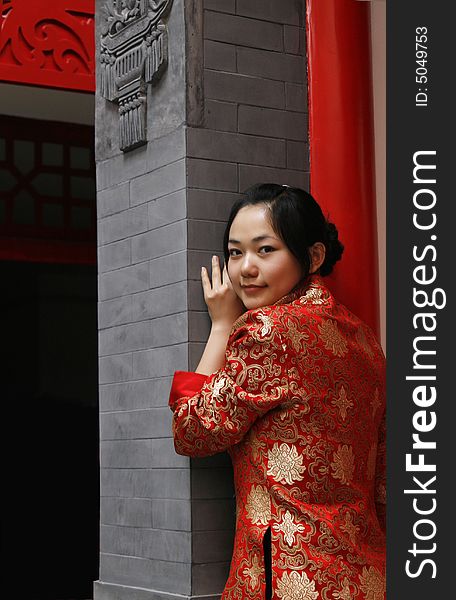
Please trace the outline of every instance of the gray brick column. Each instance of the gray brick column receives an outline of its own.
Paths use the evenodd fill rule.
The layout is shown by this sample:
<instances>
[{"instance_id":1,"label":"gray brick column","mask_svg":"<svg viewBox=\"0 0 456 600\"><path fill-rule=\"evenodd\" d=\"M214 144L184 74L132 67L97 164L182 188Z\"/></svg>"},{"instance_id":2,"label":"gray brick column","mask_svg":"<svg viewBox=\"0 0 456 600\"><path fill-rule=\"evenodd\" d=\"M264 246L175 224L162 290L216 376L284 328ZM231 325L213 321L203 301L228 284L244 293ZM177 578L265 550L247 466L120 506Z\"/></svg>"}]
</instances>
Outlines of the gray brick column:
<instances>
[{"instance_id":1,"label":"gray brick column","mask_svg":"<svg viewBox=\"0 0 456 600\"><path fill-rule=\"evenodd\" d=\"M96 135L97 145L99 304L99 337L101 512L100 577L95 584L95 600L154 600L201 597L218 598L226 579L232 547L234 508L231 468L226 454L195 461L174 453L167 400L173 371L195 369L210 328L200 284L200 266L209 266L212 253L221 253L222 235L229 208L237 193L256 181L272 181L308 187L308 165L304 3L296 0L269 2L262 0L174 0L167 21L169 54L168 66L161 79L147 90L147 144L125 153L119 150L117 106L97 95ZM98 27L102 2L97 0Z\"/></svg>"}]
</instances>

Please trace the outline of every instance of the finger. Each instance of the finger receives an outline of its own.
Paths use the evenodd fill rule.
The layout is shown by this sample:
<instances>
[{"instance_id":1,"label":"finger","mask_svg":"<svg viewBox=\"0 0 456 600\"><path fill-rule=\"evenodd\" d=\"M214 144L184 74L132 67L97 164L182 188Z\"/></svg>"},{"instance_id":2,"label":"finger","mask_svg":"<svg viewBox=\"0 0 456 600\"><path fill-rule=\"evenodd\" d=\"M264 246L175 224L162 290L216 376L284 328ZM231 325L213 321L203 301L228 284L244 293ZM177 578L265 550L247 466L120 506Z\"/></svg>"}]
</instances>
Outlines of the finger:
<instances>
[{"instance_id":1,"label":"finger","mask_svg":"<svg viewBox=\"0 0 456 600\"><path fill-rule=\"evenodd\" d=\"M207 297L208 294L211 290L211 284L209 276L206 268L202 266L201 271L201 277L204 296Z\"/></svg>"},{"instance_id":2,"label":"finger","mask_svg":"<svg viewBox=\"0 0 456 600\"><path fill-rule=\"evenodd\" d=\"M212 258L212 289L216 289L220 287L221 283L221 276L220 265L218 256L214 255Z\"/></svg>"},{"instance_id":3,"label":"finger","mask_svg":"<svg viewBox=\"0 0 456 600\"><path fill-rule=\"evenodd\" d=\"M226 263L224 263L223 274L222 272L223 280L223 284L226 284L229 288L233 288L232 287L231 281L228 274L227 267Z\"/></svg>"}]
</instances>

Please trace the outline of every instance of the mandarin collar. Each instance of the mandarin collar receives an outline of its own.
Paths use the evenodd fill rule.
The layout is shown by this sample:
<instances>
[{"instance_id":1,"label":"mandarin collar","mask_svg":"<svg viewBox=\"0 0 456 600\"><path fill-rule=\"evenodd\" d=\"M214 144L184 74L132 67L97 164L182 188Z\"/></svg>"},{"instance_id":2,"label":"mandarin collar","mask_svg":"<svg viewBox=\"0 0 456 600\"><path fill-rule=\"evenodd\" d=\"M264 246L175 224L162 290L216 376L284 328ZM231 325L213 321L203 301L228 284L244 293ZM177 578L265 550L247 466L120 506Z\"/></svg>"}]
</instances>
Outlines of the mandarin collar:
<instances>
[{"instance_id":1,"label":"mandarin collar","mask_svg":"<svg viewBox=\"0 0 456 600\"><path fill-rule=\"evenodd\" d=\"M313 304L319 304L326 303L332 297L328 289L325 285L320 275L310 275L302 280L288 293L271 305L267 306L283 305L284 304L291 303L301 297L303 303L308 303L303 300L308 296L311 299ZM246 310L233 324L230 335L238 328L245 324L248 314L252 311L267 307L268 306L257 309Z\"/></svg>"},{"instance_id":2,"label":"mandarin collar","mask_svg":"<svg viewBox=\"0 0 456 600\"><path fill-rule=\"evenodd\" d=\"M293 289L281 298L272 305L280 305L290 303L299 298L306 295L310 287L327 289L323 281L321 275L313 274L308 276L304 279L299 282Z\"/></svg>"}]
</instances>

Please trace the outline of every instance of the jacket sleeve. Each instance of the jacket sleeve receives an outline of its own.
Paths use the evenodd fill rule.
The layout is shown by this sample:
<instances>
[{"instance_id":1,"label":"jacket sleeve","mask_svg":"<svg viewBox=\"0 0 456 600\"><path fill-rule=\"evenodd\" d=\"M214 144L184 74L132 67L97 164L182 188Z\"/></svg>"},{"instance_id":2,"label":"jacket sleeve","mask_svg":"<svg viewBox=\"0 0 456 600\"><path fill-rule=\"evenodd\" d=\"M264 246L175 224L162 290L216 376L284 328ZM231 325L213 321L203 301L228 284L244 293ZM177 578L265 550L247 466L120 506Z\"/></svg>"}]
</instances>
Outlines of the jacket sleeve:
<instances>
[{"instance_id":1,"label":"jacket sleeve","mask_svg":"<svg viewBox=\"0 0 456 600\"><path fill-rule=\"evenodd\" d=\"M375 502L378 519L383 531L386 532L386 413L384 412L379 431L376 468L375 489Z\"/></svg>"},{"instance_id":2,"label":"jacket sleeve","mask_svg":"<svg viewBox=\"0 0 456 600\"><path fill-rule=\"evenodd\" d=\"M208 456L225 450L239 442L258 418L287 400L288 394L288 355L278 327L274 324L270 316L258 311L247 311L236 324L227 343L224 366L209 376L194 373L176 372L172 383L169 404L174 413L173 422L173 433L176 452L188 456Z\"/></svg>"}]
</instances>

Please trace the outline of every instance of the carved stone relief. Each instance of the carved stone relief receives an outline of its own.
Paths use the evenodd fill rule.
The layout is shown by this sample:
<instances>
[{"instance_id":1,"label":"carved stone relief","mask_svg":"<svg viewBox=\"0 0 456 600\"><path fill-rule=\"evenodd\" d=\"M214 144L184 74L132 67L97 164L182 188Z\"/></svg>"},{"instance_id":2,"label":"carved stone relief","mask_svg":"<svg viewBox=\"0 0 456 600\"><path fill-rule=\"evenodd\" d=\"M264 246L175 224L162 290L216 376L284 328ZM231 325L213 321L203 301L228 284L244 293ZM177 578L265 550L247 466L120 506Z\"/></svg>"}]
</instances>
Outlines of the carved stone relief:
<instances>
[{"instance_id":1,"label":"carved stone relief","mask_svg":"<svg viewBox=\"0 0 456 600\"><path fill-rule=\"evenodd\" d=\"M162 19L167 16L173 0L105 0L102 11L101 52L99 75L100 94L110 101L117 102L119 109L119 131L120 147L122 151L127 151L146 143L146 84L155 82L160 78L167 64L167 54L168 46L166 25Z\"/></svg>"}]
</instances>

